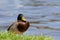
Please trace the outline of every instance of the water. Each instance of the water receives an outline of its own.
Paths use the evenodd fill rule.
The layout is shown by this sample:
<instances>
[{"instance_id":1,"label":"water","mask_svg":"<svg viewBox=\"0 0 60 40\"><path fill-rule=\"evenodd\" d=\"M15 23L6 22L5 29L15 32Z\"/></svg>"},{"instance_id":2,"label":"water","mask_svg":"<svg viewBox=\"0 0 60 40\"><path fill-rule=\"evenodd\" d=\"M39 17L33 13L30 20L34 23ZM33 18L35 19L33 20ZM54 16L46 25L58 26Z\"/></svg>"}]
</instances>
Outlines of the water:
<instances>
[{"instance_id":1,"label":"water","mask_svg":"<svg viewBox=\"0 0 60 40\"><path fill-rule=\"evenodd\" d=\"M60 38L60 6L28 6L26 4L31 2L26 1L26 3L23 3L24 5L19 5L19 2L17 1L12 1L14 2L10 1L4 0L6 1L2 0L0 3L0 30L2 31L6 31L9 25L16 21L17 15L21 13L24 14L25 18L26 16L27 21L31 22L30 23L30 27L29 28L24 34L29 35L40 35L42 33L44 35L52 36L54 39L55 40L59 40ZM53 2L55 1L48 1L46 0L48 4L49 3ZM26 6L24 6L25 4ZM24 1L23 0L23 2L24 2ZM56 1L55 2L56 4ZM57 2L58 2L58 1L57 0ZM2 4L4 5L1 5ZM17 4L18 4L18 5L17 6ZM21 7L20 8L20 6L21 6Z\"/></svg>"}]
</instances>

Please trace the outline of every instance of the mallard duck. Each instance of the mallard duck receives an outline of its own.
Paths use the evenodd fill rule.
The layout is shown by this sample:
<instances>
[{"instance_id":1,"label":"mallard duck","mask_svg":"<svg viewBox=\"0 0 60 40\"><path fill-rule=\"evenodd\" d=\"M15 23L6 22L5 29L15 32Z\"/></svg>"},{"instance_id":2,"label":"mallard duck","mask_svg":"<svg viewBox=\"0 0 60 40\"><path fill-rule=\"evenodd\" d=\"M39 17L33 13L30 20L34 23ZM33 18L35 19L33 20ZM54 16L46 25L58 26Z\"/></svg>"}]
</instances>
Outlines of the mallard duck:
<instances>
[{"instance_id":1,"label":"mallard duck","mask_svg":"<svg viewBox=\"0 0 60 40\"><path fill-rule=\"evenodd\" d=\"M19 34L23 34L29 27L30 23L27 21L26 20L23 15L24 14L19 14L17 18L17 22L15 22L8 27L7 31L13 32Z\"/></svg>"}]
</instances>

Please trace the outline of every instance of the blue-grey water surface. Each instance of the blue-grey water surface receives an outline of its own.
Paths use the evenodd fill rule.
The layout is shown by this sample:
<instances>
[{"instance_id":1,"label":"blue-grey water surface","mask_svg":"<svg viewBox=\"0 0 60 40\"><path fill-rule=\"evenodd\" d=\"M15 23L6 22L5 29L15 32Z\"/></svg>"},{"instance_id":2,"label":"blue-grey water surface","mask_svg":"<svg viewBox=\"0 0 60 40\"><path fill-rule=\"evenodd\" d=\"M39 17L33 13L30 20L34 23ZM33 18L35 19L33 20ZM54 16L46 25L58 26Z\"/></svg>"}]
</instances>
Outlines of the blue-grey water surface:
<instances>
[{"instance_id":1,"label":"blue-grey water surface","mask_svg":"<svg viewBox=\"0 0 60 40\"><path fill-rule=\"evenodd\" d=\"M55 40L59 40L60 38L60 6L31 6L17 5L19 4L18 1L13 2L15 1L11 0L11 1L4 0L6 1L2 0L0 3L0 31L6 31L9 25L10 25L14 22L16 21L17 17L17 15L21 13L22 14L24 15L28 22L29 21L30 22L30 26L28 30L23 34L28 35L40 35L42 33L44 35L52 36L54 39ZM54 1L49 1L45 0L47 1L47 3L54 2L58 3L57 2L59 3L59 0L56 2L56 0ZM28 3L27 1L26 3ZM24 1L23 0L23 2L24 2ZM20 6L21 6L21 7L20 8Z\"/></svg>"}]
</instances>

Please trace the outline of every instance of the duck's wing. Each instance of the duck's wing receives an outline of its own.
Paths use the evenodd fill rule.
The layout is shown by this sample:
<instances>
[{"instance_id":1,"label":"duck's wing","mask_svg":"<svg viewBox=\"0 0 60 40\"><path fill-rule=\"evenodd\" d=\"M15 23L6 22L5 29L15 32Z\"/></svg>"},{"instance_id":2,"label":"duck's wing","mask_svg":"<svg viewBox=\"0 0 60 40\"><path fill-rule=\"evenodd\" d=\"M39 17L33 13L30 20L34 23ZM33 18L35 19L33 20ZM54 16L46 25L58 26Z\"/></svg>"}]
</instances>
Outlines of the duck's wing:
<instances>
[{"instance_id":1,"label":"duck's wing","mask_svg":"<svg viewBox=\"0 0 60 40\"><path fill-rule=\"evenodd\" d=\"M13 24L12 24L8 27L7 31L9 31Z\"/></svg>"}]
</instances>

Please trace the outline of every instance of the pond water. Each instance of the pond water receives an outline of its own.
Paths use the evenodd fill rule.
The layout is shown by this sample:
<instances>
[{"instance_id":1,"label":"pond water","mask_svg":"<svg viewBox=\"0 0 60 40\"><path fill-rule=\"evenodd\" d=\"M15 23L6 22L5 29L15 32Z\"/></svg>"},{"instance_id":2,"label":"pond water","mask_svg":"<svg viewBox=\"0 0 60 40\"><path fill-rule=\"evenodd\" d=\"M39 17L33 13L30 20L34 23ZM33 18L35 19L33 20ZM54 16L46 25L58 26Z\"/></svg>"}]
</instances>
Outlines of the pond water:
<instances>
[{"instance_id":1,"label":"pond water","mask_svg":"<svg viewBox=\"0 0 60 40\"><path fill-rule=\"evenodd\" d=\"M30 22L30 26L28 30L23 34L27 35L40 35L41 34L51 36L55 39L53 40L59 40L60 38L60 6L24 6L20 8L16 8L15 6L10 6L12 5L8 6L10 5L6 6L1 6L0 9L0 31L6 31L9 25L16 21L17 15L19 14L23 14L27 20L28 21Z\"/></svg>"}]
</instances>

